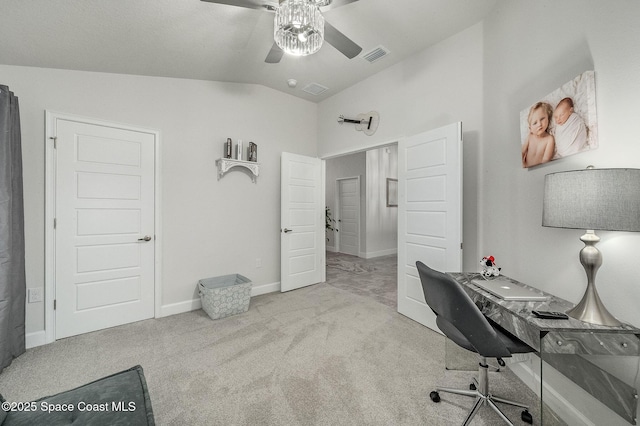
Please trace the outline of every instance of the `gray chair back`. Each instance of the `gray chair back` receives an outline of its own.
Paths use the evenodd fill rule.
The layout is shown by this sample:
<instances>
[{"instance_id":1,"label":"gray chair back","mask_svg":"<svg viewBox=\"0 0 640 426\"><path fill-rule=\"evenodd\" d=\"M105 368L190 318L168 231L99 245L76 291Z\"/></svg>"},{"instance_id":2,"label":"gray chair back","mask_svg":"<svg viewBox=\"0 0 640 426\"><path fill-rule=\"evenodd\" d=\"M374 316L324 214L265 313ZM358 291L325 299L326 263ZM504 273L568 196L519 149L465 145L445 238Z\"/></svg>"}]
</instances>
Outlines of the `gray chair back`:
<instances>
[{"instance_id":1,"label":"gray chair back","mask_svg":"<svg viewBox=\"0 0 640 426\"><path fill-rule=\"evenodd\" d=\"M448 275L432 269L418 260L416 264L420 278L426 302L437 316L437 325L444 334L459 345L475 352L484 357L493 357L498 358L511 356L511 352L502 341L493 327L458 282Z\"/></svg>"}]
</instances>

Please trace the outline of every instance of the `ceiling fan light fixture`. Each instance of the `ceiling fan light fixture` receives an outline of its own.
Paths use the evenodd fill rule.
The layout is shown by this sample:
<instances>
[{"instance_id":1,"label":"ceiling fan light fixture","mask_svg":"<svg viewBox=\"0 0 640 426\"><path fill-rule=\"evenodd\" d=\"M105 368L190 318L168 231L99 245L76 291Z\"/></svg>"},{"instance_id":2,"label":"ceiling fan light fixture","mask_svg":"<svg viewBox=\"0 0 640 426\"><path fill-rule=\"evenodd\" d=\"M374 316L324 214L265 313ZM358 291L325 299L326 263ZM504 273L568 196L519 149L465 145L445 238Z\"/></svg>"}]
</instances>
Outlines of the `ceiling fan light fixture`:
<instances>
[{"instance_id":1,"label":"ceiling fan light fixture","mask_svg":"<svg viewBox=\"0 0 640 426\"><path fill-rule=\"evenodd\" d=\"M304 56L312 54L318 51L322 45L324 38L324 18L316 4L317 0L284 0L279 6L276 11L276 15L274 19L274 38L277 45L286 53L298 56Z\"/></svg>"}]
</instances>

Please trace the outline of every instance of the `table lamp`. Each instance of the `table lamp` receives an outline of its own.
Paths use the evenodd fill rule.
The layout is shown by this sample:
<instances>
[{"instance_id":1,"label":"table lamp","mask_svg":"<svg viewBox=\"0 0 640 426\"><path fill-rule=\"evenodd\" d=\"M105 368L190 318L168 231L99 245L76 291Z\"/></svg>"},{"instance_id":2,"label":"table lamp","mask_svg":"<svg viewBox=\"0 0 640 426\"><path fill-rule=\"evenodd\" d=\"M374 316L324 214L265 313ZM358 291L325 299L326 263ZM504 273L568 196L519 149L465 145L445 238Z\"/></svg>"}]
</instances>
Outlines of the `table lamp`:
<instances>
[{"instance_id":1,"label":"table lamp","mask_svg":"<svg viewBox=\"0 0 640 426\"><path fill-rule=\"evenodd\" d=\"M586 233L579 239L586 245L581 249L579 258L587 274L587 288L580 302L566 313L570 316L585 322L608 326L617 326L622 325L604 306L597 292L595 284L595 275L602 263L602 255L595 246L600 239L593 230L631 231L640 232L640 169L596 169L590 166L586 169L548 174L545 179L542 226L577 229L585 229Z\"/></svg>"}]
</instances>

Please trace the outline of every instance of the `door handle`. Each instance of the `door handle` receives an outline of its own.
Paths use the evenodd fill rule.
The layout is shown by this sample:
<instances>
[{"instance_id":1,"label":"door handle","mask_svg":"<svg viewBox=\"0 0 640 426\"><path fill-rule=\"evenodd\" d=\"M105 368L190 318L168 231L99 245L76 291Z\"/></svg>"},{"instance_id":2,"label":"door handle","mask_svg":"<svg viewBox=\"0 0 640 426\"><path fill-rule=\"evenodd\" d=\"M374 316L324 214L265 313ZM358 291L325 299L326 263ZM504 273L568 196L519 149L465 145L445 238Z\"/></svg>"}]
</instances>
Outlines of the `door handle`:
<instances>
[{"instance_id":1,"label":"door handle","mask_svg":"<svg viewBox=\"0 0 640 426\"><path fill-rule=\"evenodd\" d=\"M285 233L293 232L293 230L286 228L284 228L283 231Z\"/></svg>"},{"instance_id":2,"label":"door handle","mask_svg":"<svg viewBox=\"0 0 640 426\"><path fill-rule=\"evenodd\" d=\"M153 237L146 235L148 236L142 237L144 238L139 238L138 241L143 241L147 242L151 240L152 238Z\"/></svg>"}]
</instances>

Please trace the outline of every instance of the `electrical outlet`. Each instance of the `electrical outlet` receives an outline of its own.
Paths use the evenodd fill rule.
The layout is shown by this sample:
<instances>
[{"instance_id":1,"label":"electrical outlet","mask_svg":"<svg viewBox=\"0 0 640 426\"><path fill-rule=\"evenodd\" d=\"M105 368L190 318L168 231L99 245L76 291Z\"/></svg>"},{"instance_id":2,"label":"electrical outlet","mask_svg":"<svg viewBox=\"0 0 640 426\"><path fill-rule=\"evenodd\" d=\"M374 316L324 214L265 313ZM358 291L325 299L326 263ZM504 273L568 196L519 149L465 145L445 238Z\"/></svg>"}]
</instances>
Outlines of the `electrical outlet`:
<instances>
[{"instance_id":1,"label":"electrical outlet","mask_svg":"<svg viewBox=\"0 0 640 426\"><path fill-rule=\"evenodd\" d=\"M41 302L43 301L44 293L44 288L42 287L39 287L35 288L29 288L28 291L28 303L34 303Z\"/></svg>"},{"instance_id":2,"label":"electrical outlet","mask_svg":"<svg viewBox=\"0 0 640 426\"><path fill-rule=\"evenodd\" d=\"M261 268L262 265L261 258L256 258L256 268Z\"/></svg>"}]
</instances>

